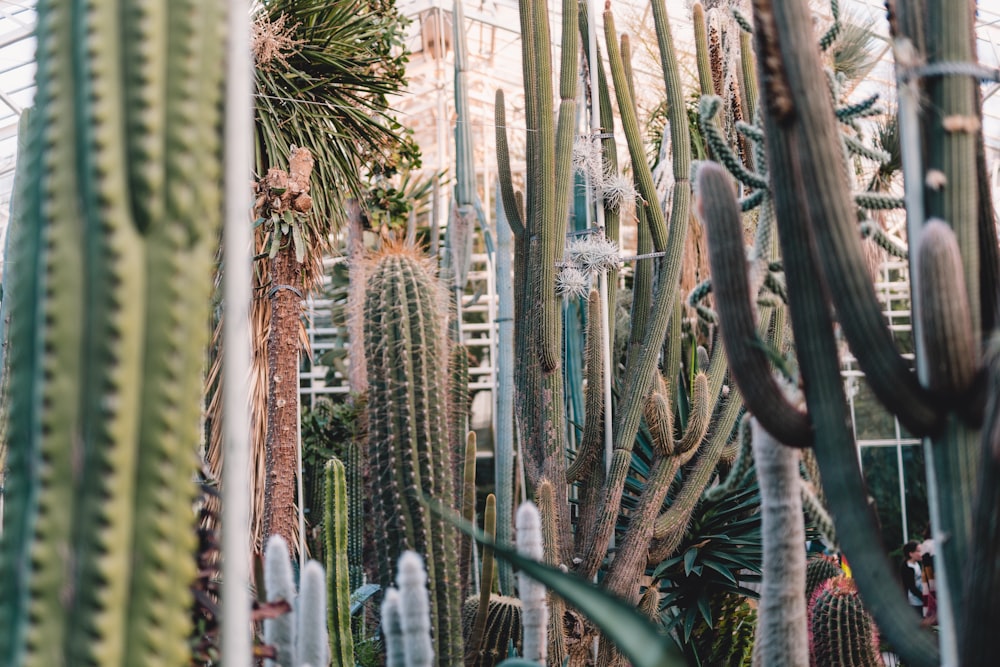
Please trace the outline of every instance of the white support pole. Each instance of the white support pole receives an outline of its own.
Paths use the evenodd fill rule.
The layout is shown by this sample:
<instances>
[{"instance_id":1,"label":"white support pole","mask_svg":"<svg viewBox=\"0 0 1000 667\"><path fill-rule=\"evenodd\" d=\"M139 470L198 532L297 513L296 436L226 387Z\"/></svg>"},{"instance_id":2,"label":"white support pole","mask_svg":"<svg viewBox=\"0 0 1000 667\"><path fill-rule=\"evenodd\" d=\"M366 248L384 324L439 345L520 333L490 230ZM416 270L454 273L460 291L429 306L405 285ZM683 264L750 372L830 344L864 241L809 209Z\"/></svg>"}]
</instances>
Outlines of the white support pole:
<instances>
[{"instance_id":1,"label":"white support pole","mask_svg":"<svg viewBox=\"0 0 1000 667\"><path fill-rule=\"evenodd\" d=\"M250 575L249 488L249 407L247 386L250 367L249 311L251 300L251 206L253 110L249 7L246 1L232 0L228 3L228 40L224 142L224 280L223 423L224 451L222 489L222 652L226 666L243 667L252 664Z\"/></svg>"}]
</instances>

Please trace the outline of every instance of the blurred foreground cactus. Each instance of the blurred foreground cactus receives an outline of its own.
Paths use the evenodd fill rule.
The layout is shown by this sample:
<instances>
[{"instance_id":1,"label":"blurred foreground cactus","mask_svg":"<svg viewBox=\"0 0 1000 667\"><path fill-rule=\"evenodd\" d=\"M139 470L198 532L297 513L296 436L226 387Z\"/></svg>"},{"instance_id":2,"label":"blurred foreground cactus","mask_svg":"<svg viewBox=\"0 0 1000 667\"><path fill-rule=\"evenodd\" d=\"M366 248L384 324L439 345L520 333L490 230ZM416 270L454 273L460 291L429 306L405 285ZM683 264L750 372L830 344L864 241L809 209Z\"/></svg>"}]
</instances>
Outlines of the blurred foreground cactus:
<instances>
[{"instance_id":1,"label":"blurred foreground cactus","mask_svg":"<svg viewBox=\"0 0 1000 667\"><path fill-rule=\"evenodd\" d=\"M10 362L5 401L8 452L0 566L0 665L188 665L191 596L188 584L195 578L195 500L202 386L213 271L221 219L221 145L224 25L224 3L209 2L38 2L37 7L37 91L26 150L21 154L14 216L18 221L9 254Z\"/></svg>"},{"instance_id":2,"label":"blurred foreground cactus","mask_svg":"<svg viewBox=\"0 0 1000 667\"><path fill-rule=\"evenodd\" d=\"M995 368L982 368L983 342L995 337L998 289L997 233L984 170L980 107L972 28L973 4L940 1L889 3L896 58L914 324L917 343L916 372L896 348L870 280L862 250L859 209L872 209L880 199L853 195L848 169L830 167L842 163L846 142L819 52L827 38L816 35L807 2L754 0L754 23L767 168L767 195L773 200L798 367L807 407L804 413L782 397L778 386L755 390L754 417L786 445L813 445L836 531L862 596L877 625L907 664L930 667L939 664L986 665L993 661L982 623L999 609L1000 567L994 557L1000 538L995 508L996 487L1000 484L995 430L980 430L984 419L995 424L996 398L988 399L983 384L994 385ZM936 637L923 629L894 580L865 491L849 424L832 313L875 394L911 433L924 439L935 542L941 632ZM716 252L742 233L731 185L719 167L701 167L698 188L713 248L713 280L723 280L748 270L744 261L716 261ZM728 351L734 377L750 398L746 381L759 382L760 373L747 364L753 357ZM747 313L719 303L722 334L748 330ZM717 299L746 300L747 294L714 292ZM806 428L787 429L793 420Z\"/></svg>"},{"instance_id":3,"label":"blurred foreground cactus","mask_svg":"<svg viewBox=\"0 0 1000 667\"><path fill-rule=\"evenodd\" d=\"M288 548L283 538L277 534L269 538L265 551L264 570L264 580L268 603L286 602L290 607L289 611L276 617L263 620L264 641L274 649L275 658L265 660L265 667L314 667L318 665L327 666L330 661L330 648L327 629L327 582L323 567L316 561L309 560L300 571L300 586L296 589Z\"/></svg>"}]
</instances>

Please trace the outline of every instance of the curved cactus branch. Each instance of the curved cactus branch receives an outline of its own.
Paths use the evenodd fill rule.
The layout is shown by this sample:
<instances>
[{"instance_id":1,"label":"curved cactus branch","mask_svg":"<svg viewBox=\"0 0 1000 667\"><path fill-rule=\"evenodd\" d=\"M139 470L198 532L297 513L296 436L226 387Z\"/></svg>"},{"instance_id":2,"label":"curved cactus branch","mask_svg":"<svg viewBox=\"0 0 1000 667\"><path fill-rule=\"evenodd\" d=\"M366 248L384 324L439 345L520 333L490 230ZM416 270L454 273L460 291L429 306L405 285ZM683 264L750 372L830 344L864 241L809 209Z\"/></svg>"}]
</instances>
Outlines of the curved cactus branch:
<instances>
[{"instance_id":1,"label":"curved cactus branch","mask_svg":"<svg viewBox=\"0 0 1000 667\"><path fill-rule=\"evenodd\" d=\"M742 233L742 225L734 193L725 170L712 163L705 163L698 169L697 186L697 211L707 232L714 292L721 322L720 331L730 363L731 373L742 391L748 408L768 431L783 442L807 447L812 441L812 429L808 414L791 403L774 377L770 362L757 336L751 303Z\"/></svg>"}]
</instances>

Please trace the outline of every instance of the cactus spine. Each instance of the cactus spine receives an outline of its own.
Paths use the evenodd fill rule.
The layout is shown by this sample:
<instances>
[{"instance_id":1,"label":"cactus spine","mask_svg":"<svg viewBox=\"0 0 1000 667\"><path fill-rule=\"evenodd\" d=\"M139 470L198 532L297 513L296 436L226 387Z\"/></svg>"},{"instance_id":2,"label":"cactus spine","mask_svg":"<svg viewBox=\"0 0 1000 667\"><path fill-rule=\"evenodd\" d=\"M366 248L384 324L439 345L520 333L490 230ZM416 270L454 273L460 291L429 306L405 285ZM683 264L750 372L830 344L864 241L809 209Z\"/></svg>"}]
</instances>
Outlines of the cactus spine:
<instances>
[{"instance_id":1,"label":"cactus spine","mask_svg":"<svg viewBox=\"0 0 1000 667\"><path fill-rule=\"evenodd\" d=\"M410 550L425 554L431 591L431 607L436 633L436 652L443 665L461 661L461 595L459 581L456 528L429 513L422 505L422 494L455 507L454 465L447 438L446 315L444 292L428 264L415 250L404 247L388 247L372 259L367 275L366 300L364 306L364 343L369 385L368 412L369 463L372 471L371 488L376 525L384 532L376 541L383 587L388 587L392 565L403 551Z\"/></svg>"},{"instance_id":2,"label":"cactus spine","mask_svg":"<svg viewBox=\"0 0 1000 667\"><path fill-rule=\"evenodd\" d=\"M0 602L0 663L9 665L100 664L186 664L190 598L186 583L195 579L192 505L199 435L200 385L217 234L221 220L221 120L223 4L210 3L37 3L37 104L23 165L30 182L21 190L20 227L11 249L19 273L11 284L9 471L10 493L4 512L5 535L0 551L0 573L13 589Z\"/></svg>"},{"instance_id":3,"label":"cactus spine","mask_svg":"<svg viewBox=\"0 0 1000 667\"><path fill-rule=\"evenodd\" d=\"M326 567L328 576L329 600L327 628L331 642L331 652L337 665L350 665L354 664L353 638L351 629L350 604L351 579L348 553L349 529L347 486L344 463L333 457L326 465L325 496L325 543Z\"/></svg>"}]
</instances>

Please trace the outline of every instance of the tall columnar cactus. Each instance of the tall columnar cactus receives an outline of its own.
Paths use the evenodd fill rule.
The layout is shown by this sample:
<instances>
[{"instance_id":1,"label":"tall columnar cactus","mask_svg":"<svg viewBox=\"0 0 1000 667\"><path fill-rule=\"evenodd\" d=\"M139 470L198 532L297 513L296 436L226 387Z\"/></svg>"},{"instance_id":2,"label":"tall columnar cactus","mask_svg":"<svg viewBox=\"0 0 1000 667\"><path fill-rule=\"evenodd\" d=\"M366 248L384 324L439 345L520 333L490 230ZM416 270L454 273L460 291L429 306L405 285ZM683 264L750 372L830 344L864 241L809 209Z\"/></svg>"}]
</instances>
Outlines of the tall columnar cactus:
<instances>
[{"instance_id":1,"label":"tall columnar cactus","mask_svg":"<svg viewBox=\"0 0 1000 667\"><path fill-rule=\"evenodd\" d=\"M873 621L863 605L853 579L841 576L827 580L815 593L809 605L809 638L810 664L816 667L838 667L842 666L861 667L876 667L884 664L879 650L878 635Z\"/></svg>"},{"instance_id":2,"label":"tall columnar cactus","mask_svg":"<svg viewBox=\"0 0 1000 667\"><path fill-rule=\"evenodd\" d=\"M799 488L798 452L780 443L755 421L753 425L753 448L761 494L762 528L764 535L764 564L754 652L754 664L804 667L808 666L807 611L805 596L806 569L804 548L805 533Z\"/></svg>"},{"instance_id":3,"label":"tall columnar cactus","mask_svg":"<svg viewBox=\"0 0 1000 667\"><path fill-rule=\"evenodd\" d=\"M337 664L350 665L354 664L353 637L351 628L350 607L351 581L348 550L349 536L349 507L344 463L333 457L326 465L324 530L328 596L328 614L327 625L332 653Z\"/></svg>"},{"instance_id":4,"label":"tall columnar cactus","mask_svg":"<svg viewBox=\"0 0 1000 667\"><path fill-rule=\"evenodd\" d=\"M522 603L522 655L526 660L546 664L547 650L548 646L547 635L549 613L544 585L532 579L526 573L518 573L519 596ZM526 502L519 507L516 518L517 540L517 549L520 554L537 561L542 561L544 547L541 520L537 507L532 502Z\"/></svg>"},{"instance_id":5,"label":"tall columnar cactus","mask_svg":"<svg viewBox=\"0 0 1000 667\"><path fill-rule=\"evenodd\" d=\"M941 2L889 3L900 85L900 131L915 139L903 141L917 353L915 374L896 349L866 272L859 239L857 210L875 207L878 198L852 198L848 170L829 167L843 162L845 144L823 68L806 3L755 0L754 27L763 92L760 101L767 158L769 195L773 198L793 332L817 460L840 542L850 561L865 604L888 639L907 662L916 665L957 664L961 652L970 664L988 664L991 657L976 622L996 605L1000 568L983 557L970 569L968 560L993 549L997 519L990 507L991 489L999 483L989 458L994 435L980 432L983 383L968 380L982 375L981 346L996 326L997 238L988 192L982 187L981 122L976 90L971 5ZM864 489L848 422L831 312L876 395L908 430L926 440L933 531L943 547L938 550L940 643L922 629L902 594L884 582L893 578ZM939 218L955 232L951 234L928 219ZM716 277L734 267L712 264ZM739 359L731 358L735 376L740 383ZM965 300L969 314L953 314ZM974 570L976 586L962 583ZM760 412L761 423L779 421ZM710 196L732 198L718 190ZM968 350L957 360L952 352ZM936 251L918 256L921 248ZM721 329L732 325L722 317Z\"/></svg>"},{"instance_id":6,"label":"tall columnar cactus","mask_svg":"<svg viewBox=\"0 0 1000 667\"><path fill-rule=\"evenodd\" d=\"M295 664L295 617L294 612L297 594L287 544L281 536L274 535L266 543L264 558L264 586L268 603L275 603L281 601L287 602L291 607L290 612L265 620L263 624L264 642L274 648L275 660L266 660L266 667L277 667Z\"/></svg>"},{"instance_id":7,"label":"tall columnar cactus","mask_svg":"<svg viewBox=\"0 0 1000 667\"><path fill-rule=\"evenodd\" d=\"M0 572L5 591L0 601L0 663L15 666L71 664L132 665L187 664L191 601L188 585L195 577L193 514L203 358L206 346L213 264L221 218L221 143L224 27L223 2L37 3L37 94L28 143L18 168L26 176L17 198L18 229L10 244L11 275L5 291L10 300L7 465Z\"/></svg>"},{"instance_id":8,"label":"tall columnar cactus","mask_svg":"<svg viewBox=\"0 0 1000 667\"><path fill-rule=\"evenodd\" d=\"M380 534L375 539L382 587L388 587L395 562L404 550L413 550L426 556L437 655L444 665L461 661L461 596L458 567L457 529L429 513L423 505L423 495L455 508L454 466L447 435L447 377L446 296L430 265L413 248L390 246L370 260L363 317L365 353L369 385L368 408L369 467L374 520Z\"/></svg>"}]
</instances>

